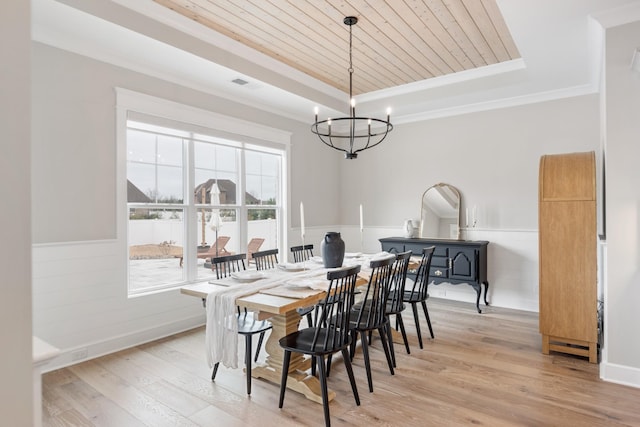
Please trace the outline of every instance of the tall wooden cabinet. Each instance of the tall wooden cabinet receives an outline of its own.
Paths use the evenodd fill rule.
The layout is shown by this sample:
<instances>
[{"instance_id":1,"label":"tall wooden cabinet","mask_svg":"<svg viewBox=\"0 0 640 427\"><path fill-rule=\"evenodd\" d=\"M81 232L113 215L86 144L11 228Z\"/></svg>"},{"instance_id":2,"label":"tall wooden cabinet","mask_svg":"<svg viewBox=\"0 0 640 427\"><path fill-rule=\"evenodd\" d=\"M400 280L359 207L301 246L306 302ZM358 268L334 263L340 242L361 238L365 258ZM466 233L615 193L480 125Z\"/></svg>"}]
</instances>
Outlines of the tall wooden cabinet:
<instances>
[{"instance_id":1,"label":"tall wooden cabinet","mask_svg":"<svg viewBox=\"0 0 640 427\"><path fill-rule=\"evenodd\" d=\"M542 353L549 354L549 350L588 357L591 363L597 363L598 328L597 323L597 248L595 152L541 156L539 178L539 326L542 337Z\"/></svg>"}]
</instances>

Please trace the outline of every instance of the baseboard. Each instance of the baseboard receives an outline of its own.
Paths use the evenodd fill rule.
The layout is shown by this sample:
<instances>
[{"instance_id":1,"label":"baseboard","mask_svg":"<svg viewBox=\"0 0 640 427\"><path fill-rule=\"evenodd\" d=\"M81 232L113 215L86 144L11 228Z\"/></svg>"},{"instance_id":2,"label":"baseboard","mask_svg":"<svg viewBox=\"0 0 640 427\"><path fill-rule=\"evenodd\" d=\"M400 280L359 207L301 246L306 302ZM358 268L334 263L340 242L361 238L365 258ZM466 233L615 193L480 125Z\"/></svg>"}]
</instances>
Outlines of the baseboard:
<instances>
[{"instance_id":1,"label":"baseboard","mask_svg":"<svg viewBox=\"0 0 640 427\"><path fill-rule=\"evenodd\" d=\"M640 388L640 369L632 367L610 363L602 362L600 365L600 377L602 380L632 387Z\"/></svg>"},{"instance_id":2,"label":"baseboard","mask_svg":"<svg viewBox=\"0 0 640 427\"><path fill-rule=\"evenodd\" d=\"M42 373L47 372L73 365L88 360L109 354L172 335L205 325L205 316L203 312L203 315L193 316L156 326L152 328L135 331L128 334L112 337L108 339L89 343L78 348L74 348L60 349L60 354L42 367Z\"/></svg>"}]
</instances>

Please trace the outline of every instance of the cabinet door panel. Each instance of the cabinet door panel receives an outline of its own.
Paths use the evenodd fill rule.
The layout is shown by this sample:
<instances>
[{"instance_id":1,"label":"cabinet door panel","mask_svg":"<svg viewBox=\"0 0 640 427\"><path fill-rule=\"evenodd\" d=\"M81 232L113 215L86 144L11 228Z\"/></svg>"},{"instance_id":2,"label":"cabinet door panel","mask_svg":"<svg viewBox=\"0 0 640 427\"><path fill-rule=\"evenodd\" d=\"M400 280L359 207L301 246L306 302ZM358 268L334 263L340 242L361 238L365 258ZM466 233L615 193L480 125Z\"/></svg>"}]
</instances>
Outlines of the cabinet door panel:
<instances>
[{"instance_id":1,"label":"cabinet door panel","mask_svg":"<svg viewBox=\"0 0 640 427\"><path fill-rule=\"evenodd\" d=\"M454 248L450 248L451 262L451 266L450 277L453 279L476 281L476 253L474 249Z\"/></svg>"}]
</instances>

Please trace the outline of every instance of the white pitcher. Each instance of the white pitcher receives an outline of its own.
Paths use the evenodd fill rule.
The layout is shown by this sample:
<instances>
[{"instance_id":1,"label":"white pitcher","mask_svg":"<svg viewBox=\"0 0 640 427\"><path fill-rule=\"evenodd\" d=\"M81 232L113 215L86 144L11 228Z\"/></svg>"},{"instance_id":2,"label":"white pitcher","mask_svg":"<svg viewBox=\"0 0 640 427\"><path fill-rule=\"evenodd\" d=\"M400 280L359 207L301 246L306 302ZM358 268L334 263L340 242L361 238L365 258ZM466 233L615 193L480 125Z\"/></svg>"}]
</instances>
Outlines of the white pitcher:
<instances>
[{"instance_id":1,"label":"white pitcher","mask_svg":"<svg viewBox=\"0 0 640 427\"><path fill-rule=\"evenodd\" d=\"M410 219L406 219L408 220L405 220L403 229L404 231L404 237L409 238L415 237L416 228L415 228L412 220Z\"/></svg>"}]
</instances>

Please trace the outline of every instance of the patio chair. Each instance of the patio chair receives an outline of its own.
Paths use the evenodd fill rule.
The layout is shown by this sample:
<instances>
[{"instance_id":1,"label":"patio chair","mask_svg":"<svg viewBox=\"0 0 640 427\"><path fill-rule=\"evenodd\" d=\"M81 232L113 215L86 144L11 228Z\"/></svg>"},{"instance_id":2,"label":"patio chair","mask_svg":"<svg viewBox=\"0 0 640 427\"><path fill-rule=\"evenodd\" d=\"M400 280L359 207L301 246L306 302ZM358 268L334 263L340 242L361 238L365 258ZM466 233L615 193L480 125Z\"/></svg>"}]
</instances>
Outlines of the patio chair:
<instances>
[{"instance_id":1,"label":"patio chair","mask_svg":"<svg viewBox=\"0 0 640 427\"><path fill-rule=\"evenodd\" d=\"M205 251L199 252L197 254L197 259L208 259L220 256L224 256L234 254L226 250L225 247L231 237L227 236L219 236L214 244L209 248ZM180 256L180 267L184 266L183 265L183 256Z\"/></svg>"},{"instance_id":2,"label":"patio chair","mask_svg":"<svg viewBox=\"0 0 640 427\"><path fill-rule=\"evenodd\" d=\"M247 248L247 259L248 263L253 262L253 253L258 251L261 247L265 240L264 238L252 238L249 242Z\"/></svg>"}]
</instances>

